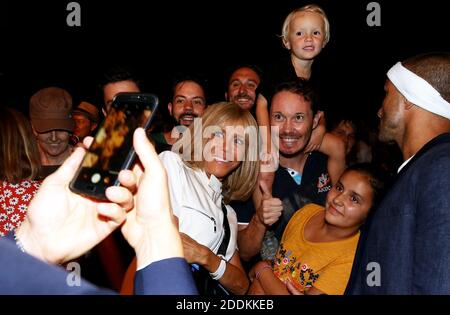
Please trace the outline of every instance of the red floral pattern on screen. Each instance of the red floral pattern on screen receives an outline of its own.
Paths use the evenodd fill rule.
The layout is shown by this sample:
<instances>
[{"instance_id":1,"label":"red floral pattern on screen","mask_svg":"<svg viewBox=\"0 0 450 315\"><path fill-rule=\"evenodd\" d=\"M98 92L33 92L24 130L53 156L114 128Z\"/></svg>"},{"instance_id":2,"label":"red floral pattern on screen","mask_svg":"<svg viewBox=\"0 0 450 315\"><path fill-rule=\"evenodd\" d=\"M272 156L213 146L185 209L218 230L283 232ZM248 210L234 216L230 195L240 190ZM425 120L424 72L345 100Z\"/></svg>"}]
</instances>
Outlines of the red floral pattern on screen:
<instances>
[{"instance_id":1,"label":"red floral pattern on screen","mask_svg":"<svg viewBox=\"0 0 450 315\"><path fill-rule=\"evenodd\" d=\"M24 220L28 209L28 205L40 186L40 182L25 180L19 183L14 184L3 181L0 181L0 236L5 236L11 231L17 228Z\"/></svg>"}]
</instances>

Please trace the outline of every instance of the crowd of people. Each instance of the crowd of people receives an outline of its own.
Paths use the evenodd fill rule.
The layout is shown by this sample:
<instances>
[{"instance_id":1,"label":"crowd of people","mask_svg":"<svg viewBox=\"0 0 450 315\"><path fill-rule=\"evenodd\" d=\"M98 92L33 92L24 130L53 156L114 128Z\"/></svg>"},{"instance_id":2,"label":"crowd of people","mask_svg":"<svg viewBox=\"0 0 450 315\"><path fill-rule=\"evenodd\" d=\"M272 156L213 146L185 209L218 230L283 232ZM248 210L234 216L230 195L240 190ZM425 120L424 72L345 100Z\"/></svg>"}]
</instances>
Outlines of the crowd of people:
<instances>
[{"instance_id":1,"label":"crowd of people","mask_svg":"<svg viewBox=\"0 0 450 315\"><path fill-rule=\"evenodd\" d=\"M99 201L75 194L69 187L101 121L110 114L114 97L121 92L139 93L143 87L131 72L116 68L106 73L100 87L103 97L102 105L84 101L75 106L69 92L59 87L45 87L30 97L28 114L9 107L0 108L0 294L166 294L235 295L286 294L299 295L386 294L450 294L450 196L445 192L450 182L450 52L437 52L414 56L396 64L388 71L384 89L386 94L378 112L380 122L378 138L354 117L336 115L327 109L326 74L316 70L313 63L330 40L330 27L326 13L318 5L308 5L291 11L282 25L282 43L289 53L266 70L254 64L241 64L230 70L222 102L208 104L208 81L194 73L174 77L168 101L161 104L170 116L169 120L160 119L147 130L136 128L132 142L139 159L130 170L122 170L119 176L121 186L109 187L106 192L107 201ZM76 260L87 280L78 286L68 285L66 271L58 266ZM395 142L400 149L403 163L394 164L395 156L377 152L379 142ZM373 281L367 281L373 262L380 268Z\"/></svg>"}]
</instances>

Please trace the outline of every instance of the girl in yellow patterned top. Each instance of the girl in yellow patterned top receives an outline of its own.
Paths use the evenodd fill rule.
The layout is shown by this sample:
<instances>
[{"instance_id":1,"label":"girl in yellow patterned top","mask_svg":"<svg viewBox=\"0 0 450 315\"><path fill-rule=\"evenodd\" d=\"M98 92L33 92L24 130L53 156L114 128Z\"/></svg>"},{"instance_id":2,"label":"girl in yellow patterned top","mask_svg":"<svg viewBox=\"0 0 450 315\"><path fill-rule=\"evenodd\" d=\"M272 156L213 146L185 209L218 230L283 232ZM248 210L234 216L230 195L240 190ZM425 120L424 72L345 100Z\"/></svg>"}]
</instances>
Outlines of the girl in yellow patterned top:
<instances>
[{"instance_id":1,"label":"girl in yellow patterned top","mask_svg":"<svg viewBox=\"0 0 450 315\"><path fill-rule=\"evenodd\" d=\"M359 229L364 222L371 208L376 204L384 185L377 172L368 164L357 164L346 169L332 189L328 192L325 208L315 204L310 204L297 211L288 224L285 230L274 261L270 262L264 261L258 262L250 272L250 277L253 282L249 290L248 294L287 294L291 293L310 294L331 294L336 295L344 293L351 271L354 257L359 238Z\"/></svg>"}]
</instances>

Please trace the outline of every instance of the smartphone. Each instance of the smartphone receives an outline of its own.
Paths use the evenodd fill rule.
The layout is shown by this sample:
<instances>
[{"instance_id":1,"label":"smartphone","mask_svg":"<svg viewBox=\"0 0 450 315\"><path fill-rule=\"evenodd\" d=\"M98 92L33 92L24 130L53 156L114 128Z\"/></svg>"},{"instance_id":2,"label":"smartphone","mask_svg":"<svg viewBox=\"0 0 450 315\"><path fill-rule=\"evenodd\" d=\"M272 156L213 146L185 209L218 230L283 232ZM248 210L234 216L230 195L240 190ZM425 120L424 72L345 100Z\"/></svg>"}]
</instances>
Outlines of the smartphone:
<instances>
[{"instance_id":1,"label":"smartphone","mask_svg":"<svg viewBox=\"0 0 450 315\"><path fill-rule=\"evenodd\" d=\"M134 93L119 93L114 98L110 109L95 135L94 140L87 152L78 171L69 186L72 191L87 197L102 200L107 200L105 193L106 188L110 186L119 186L118 176L119 172L124 169L129 169L132 165L136 156L133 146L133 133L136 128L141 127L146 130L150 127L158 105L158 97L152 94Z\"/></svg>"}]
</instances>

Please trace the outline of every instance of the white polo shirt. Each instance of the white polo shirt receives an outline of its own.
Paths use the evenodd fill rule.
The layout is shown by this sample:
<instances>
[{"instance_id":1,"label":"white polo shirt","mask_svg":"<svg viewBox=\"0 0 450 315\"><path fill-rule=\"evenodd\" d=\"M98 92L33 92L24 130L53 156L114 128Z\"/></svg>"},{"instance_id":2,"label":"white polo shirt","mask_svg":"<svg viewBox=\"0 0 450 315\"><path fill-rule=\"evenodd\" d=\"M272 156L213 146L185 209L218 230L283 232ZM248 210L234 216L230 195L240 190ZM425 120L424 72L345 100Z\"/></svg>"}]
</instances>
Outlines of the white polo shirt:
<instances>
[{"instance_id":1,"label":"white polo shirt","mask_svg":"<svg viewBox=\"0 0 450 315\"><path fill-rule=\"evenodd\" d=\"M203 170L195 170L189 167L184 163L179 155L170 151L163 151L159 156L167 171L169 188L172 206L174 215L178 217L179 223L179 231L186 234L199 243L210 248L216 255L224 236L222 203L222 183L212 174L209 179L207 175ZM238 227L236 214L232 207L227 205L227 216L230 227L230 238L225 259L229 261L237 248L237 235Z\"/></svg>"}]
</instances>

